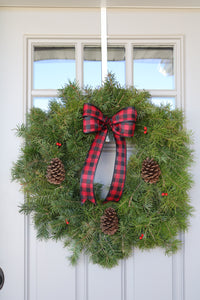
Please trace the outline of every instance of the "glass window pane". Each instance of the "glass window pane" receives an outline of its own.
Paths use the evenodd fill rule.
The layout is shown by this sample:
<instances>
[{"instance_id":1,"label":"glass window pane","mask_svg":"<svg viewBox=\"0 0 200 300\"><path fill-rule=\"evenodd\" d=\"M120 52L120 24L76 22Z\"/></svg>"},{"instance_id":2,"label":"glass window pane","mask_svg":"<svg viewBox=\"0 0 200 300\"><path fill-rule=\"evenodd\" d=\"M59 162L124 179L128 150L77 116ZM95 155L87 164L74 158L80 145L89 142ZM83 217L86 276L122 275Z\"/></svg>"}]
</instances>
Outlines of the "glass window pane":
<instances>
[{"instance_id":1,"label":"glass window pane","mask_svg":"<svg viewBox=\"0 0 200 300\"><path fill-rule=\"evenodd\" d=\"M175 109L176 104L175 101L175 97L152 97L151 100L152 103L158 106L163 105L161 104L165 105L170 104L170 108L173 109Z\"/></svg>"},{"instance_id":2,"label":"glass window pane","mask_svg":"<svg viewBox=\"0 0 200 300\"><path fill-rule=\"evenodd\" d=\"M76 77L75 54L75 47L43 47L37 46L39 47L34 47L34 51L33 74L33 89L58 89L63 87L69 80L74 81Z\"/></svg>"},{"instance_id":3,"label":"glass window pane","mask_svg":"<svg viewBox=\"0 0 200 300\"><path fill-rule=\"evenodd\" d=\"M52 100L55 100L60 101L59 98L55 98L43 97L34 97L33 100L33 107L39 108L43 110L43 111L47 111L48 109L49 102Z\"/></svg>"},{"instance_id":4,"label":"glass window pane","mask_svg":"<svg viewBox=\"0 0 200 300\"><path fill-rule=\"evenodd\" d=\"M89 46L85 46L84 49L84 57L83 70L83 74L84 86L88 86L92 88L93 88L97 87L101 85L101 48L99 47Z\"/></svg>"},{"instance_id":5,"label":"glass window pane","mask_svg":"<svg viewBox=\"0 0 200 300\"><path fill-rule=\"evenodd\" d=\"M125 48L123 47L108 47L108 54L107 52L108 58L107 66L108 68L108 73L110 72L114 74L117 81L123 86L125 85L125 79L126 81L125 74Z\"/></svg>"},{"instance_id":6,"label":"glass window pane","mask_svg":"<svg viewBox=\"0 0 200 300\"><path fill-rule=\"evenodd\" d=\"M148 47L138 46L133 48L133 57L134 79L134 86L139 89L170 89L168 90L174 89L174 72L173 51L173 47Z\"/></svg>"}]
</instances>

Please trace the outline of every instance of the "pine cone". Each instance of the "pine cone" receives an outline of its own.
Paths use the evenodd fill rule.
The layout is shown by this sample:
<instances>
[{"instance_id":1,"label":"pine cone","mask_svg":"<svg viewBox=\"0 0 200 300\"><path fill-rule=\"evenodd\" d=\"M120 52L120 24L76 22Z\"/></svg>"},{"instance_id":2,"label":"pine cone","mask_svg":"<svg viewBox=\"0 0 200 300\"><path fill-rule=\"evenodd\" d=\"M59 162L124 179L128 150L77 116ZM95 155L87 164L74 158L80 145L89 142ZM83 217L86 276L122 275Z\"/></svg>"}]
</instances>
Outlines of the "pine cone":
<instances>
[{"instance_id":1,"label":"pine cone","mask_svg":"<svg viewBox=\"0 0 200 300\"><path fill-rule=\"evenodd\" d=\"M144 181L151 184L154 183L156 183L159 179L160 174L161 176L161 171L159 166L157 162L152 158L153 159L147 158L143 161L142 168L142 170L141 175Z\"/></svg>"},{"instance_id":2,"label":"pine cone","mask_svg":"<svg viewBox=\"0 0 200 300\"><path fill-rule=\"evenodd\" d=\"M65 177L65 171L64 166L60 159L58 158L53 158L50 163L50 164L47 168L47 176L46 174L47 181L51 183L56 185L62 183L64 181Z\"/></svg>"},{"instance_id":3,"label":"pine cone","mask_svg":"<svg viewBox=\"0 0 200 300\"><path fill-rule=\"evenodd\" d=\"M106 209L103 216L102 215L101 220L100 227L103 233L109 235L114 235L118 229L118 223L119 223L116 211L112 208L110 207Z\"/></svg>"}]
</instances>

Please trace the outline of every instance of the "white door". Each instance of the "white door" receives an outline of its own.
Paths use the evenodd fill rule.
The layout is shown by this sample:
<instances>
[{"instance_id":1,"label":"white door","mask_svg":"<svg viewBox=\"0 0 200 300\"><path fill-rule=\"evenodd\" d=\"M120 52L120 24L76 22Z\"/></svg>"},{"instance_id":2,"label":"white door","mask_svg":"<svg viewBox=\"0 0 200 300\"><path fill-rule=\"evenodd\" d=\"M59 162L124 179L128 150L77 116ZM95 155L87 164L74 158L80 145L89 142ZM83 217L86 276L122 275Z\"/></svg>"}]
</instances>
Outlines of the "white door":
<instances>
[{"instance_id":1,"label":"white door","mask_svg":"<svg viewBox=\"0 0 200 300\"><path fill-rule=\"evenodd\" d=\"M83 61L87 61L87 48L93 46L98 57L101 33L101 16L100 9L57 9L3 8L0 11L0 85L1 89L0 112L1 136L1 176L0 184L1 188L0 213L0 266L4 272L5 278L4 286L0 291L0 298L4 300L51 300L55 299L88 300L112 299L119 300L194 300L199 299L200 287L198 283L199 273L199 256L200 243L198 239L200 224L198 214L200 207L198 199L198 188L199 179L198 165L199 161L198 154L200 147L198 136L200 103L198 97L200 54L200 38L199 34L200 20L200 10L145 10L123 9L107 9L107 21L108 45L125 52L126 59L120 72L118 79L122 81L126 79L126 84L138 84L133 77L133 71L134 47L138 52L141 45L145 46L163 47L167 45L172 49L175 61L175 71L174 88L169 88L153 86L143 88L149 88L155 101L166 100L183 107L187 118L186 127L194 131L194 148L196 152L196 162L192 169L196 183L190 193L193 205L196 209L188 233L181 237L183 241L182 250L172 257L167 257L162 250L158 249L147 252L133 251L132 257L125 261L121 261L118 267L110 270L106 270L91 264L86 256L82 256L79 263L76 267L70 266L67 260L68 252L63 248L61 243L49 242L41 242L37 240L30 219L18 214L19 206L23 201L23 196L19 191L19 185L10 182L10 171L12 164L18 157L21 143L12 130L19 123L25 121L25 112L32 105L40 105L45 102L46 98L56 95L56 86L37 86L34 70L33 53L40 46L58 45L74 47L76 66L74 73L80 84L87 82L87 73ZM113 155L113 149L108 149L104 154L104 159L109 161ZM101 76L98 72L96 80L101 80ZM99 60L94 62L99 69ZM115 65L110 64L110 68L115 68Z\"/></svg>"}]
</instances>

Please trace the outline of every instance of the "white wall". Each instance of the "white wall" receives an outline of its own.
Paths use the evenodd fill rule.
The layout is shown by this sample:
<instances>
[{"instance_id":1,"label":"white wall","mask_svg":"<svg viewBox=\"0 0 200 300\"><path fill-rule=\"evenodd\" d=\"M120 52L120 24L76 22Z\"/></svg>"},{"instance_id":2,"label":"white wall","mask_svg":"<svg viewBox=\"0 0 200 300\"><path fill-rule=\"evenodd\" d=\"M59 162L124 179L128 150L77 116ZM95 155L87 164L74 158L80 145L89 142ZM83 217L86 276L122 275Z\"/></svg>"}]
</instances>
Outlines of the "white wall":
<instances>
[{"instance_id":1,"label":"white wall","mask_svg":"<svg viewBox=\"0 0 200 300\"><path fill-rule=\"evenodd\" d=\"M1 142L0 153L0 189L1 193L0 202L0 266L4 269L6 282L4 287L0 292L3 300L22 300L24 291L23 277L24 271L24 217L18 214L18 206L24 197L18 192L19 186L10 182L10 170L12 161L16 160L20 145L12 130L19 122L23 121L25 104L24 89L25 82L23 78L24 67L23 48L24 35L45 35L58 36L69 35L100 36L100 9L44 9L0 8L0 89L1 93L0 104L0 138ZM200 108L199 93L200 39L200 10L146 10L108 9L108 37L128 35L132 36L151 35L159 36L184 35L185 71L184 75L185 81L185 110L187 119L186 126L194 131L194 148L196 152L196 162L192 169L194 174L195 184L191 192L192 203L195 208L194 216L191 220L191 226L185 238L184 264L185 270L185 300L197 300L200 294L199 276L200 264L199 256L200 244L199 237L200 221L199 214L200 210L199 193L198 188L200 184L199 163L200 142L198 133ZM149 253L137 251L133 259L113 271L116 275L116 281L112 283L112 272L103 270L91 265L85 270L80 266L75 269L68 269L68 283L73 291L69 296L63 287L63 298L91 300L102 299L102 284L104 284L110 299L137 300L150 299L183 300L181 282L172 281L172 271L173 259L166 257L157 250ZM39 271L36 270L34 274L38 274L37 282L46 289L38 295L31 295L30 299L45 300L49 297L47 289L51 290L52 286L45 281L46 272L42 273L42 261L38 263ZM42 244L39 251L39 259L45 258L49 247ZM65 262L65 255L58 246L54 245L59 256L64 255L58 263ZM83 284L81 274L88 277L88 290ZM59 273L61 267L53 265L46 270L55 270ZM34 241L30 259L35 255ZM35 285L34 278L31 278L32 290ZM157 286L157 290L151 293L153 285ZM159 264L156 264L157 255L159 255ZM53 259L50 253L48 262ZM122 272L126 265L126 274ZM66 284L62 278L62 287ZM70 272L72 277L69 282Z\"/></svg>"}]
</instances>

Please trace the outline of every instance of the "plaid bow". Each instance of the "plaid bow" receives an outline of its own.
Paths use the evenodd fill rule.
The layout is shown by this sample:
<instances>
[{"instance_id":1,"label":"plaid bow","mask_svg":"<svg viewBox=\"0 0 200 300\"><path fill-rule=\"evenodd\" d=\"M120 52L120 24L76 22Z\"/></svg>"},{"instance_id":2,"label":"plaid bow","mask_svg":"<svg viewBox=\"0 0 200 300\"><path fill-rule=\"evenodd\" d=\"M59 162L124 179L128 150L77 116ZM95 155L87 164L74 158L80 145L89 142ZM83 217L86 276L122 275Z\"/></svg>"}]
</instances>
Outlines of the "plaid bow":
<instances>
[{"instance_id":1,"label":"plaid bow","mask_svg":"<svg viewBox=\"0 0 200 300\"><path fill-rule=\"evenodd\" d=\"M112 181L110 189L104 202L105 203L109 201L119 201L123 192L125 182L126 172L126 144L125 137L130 137L134 135L135 125L137 114L136 110L132 107L128 107L121 110L117 113L110 119L104 116L100 110L93 105L86 103L83 108L83 132L86 133L97 132L97 133L88 153L81 175L80 183L80 187L81 203L83 204L87 200L91 201L92 203L96 204L93 187L93 183L96 169L103 146L108 130L108 126L110 127L113 133L115 139L116 145L116 154L115 163Z\"/></svg>"}]
</instances>

